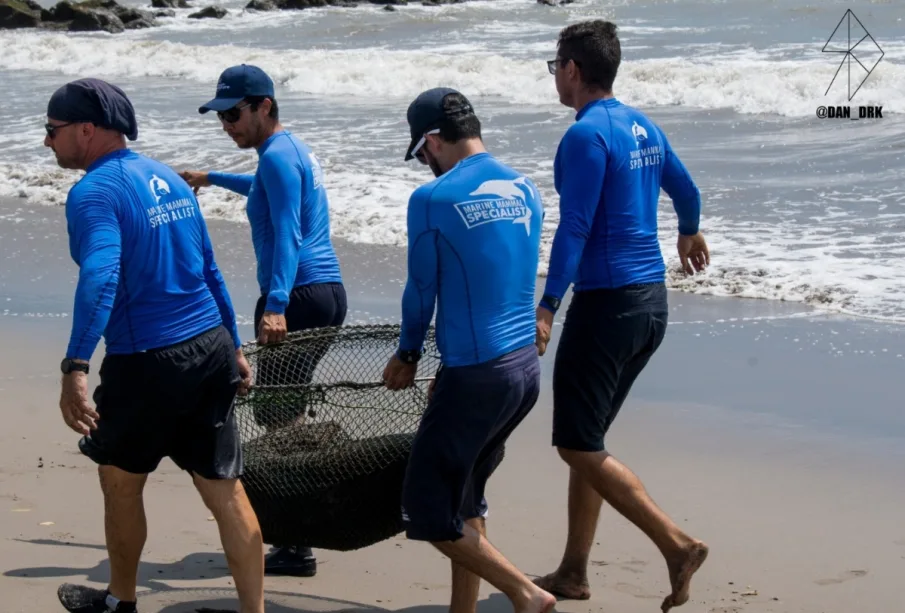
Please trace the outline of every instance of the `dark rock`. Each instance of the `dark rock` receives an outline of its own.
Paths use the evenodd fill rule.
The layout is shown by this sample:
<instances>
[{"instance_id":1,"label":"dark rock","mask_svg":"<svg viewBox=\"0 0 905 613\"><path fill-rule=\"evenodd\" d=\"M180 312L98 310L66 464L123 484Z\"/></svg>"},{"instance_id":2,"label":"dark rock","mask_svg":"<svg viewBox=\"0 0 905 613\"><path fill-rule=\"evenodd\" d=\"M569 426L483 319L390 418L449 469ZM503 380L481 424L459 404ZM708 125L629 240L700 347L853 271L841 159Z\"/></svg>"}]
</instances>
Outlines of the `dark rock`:
<instances>
[{"instance_id":1,"label":"dark rock","mask_svg":"<svg viewBox=\"0 0 905 613\"><path fill-rule=\"evenodd\" d=\"M299 10L307 8L324 7L329 5L327 0L277 0L277 4L278 8L286 10Z\"/></svg>"},{"instance_id":2,"label":"dark rock","mask_svg":"<svg viewBox=\"0 0 905 613\"><path fill-rule=\"evenodd\" d=\"M101 30L116 33L129 29L152 27L158 25L152 13L142 10L120 5L114 0L87 0L83 2L75 3L66 0L62 0L43 16L44 21L60 24L69 23L68 29L74 31L92 31Z\"/></svg>"},{"instance_id":3,"label":"dark rock","mask_svg":"<svg viewBox=\"0 0 905 613\"><path fill-rule=\"evenodd\" d=\"M142 29L154 27L158 25L156 21L153 17L149 18L141 17L124 24L127 29Z\"/></svg>"},{"instance_id":4,"label":"dark rock","mask_svg":"<svg viewBox=\"0 0 905 613\"><path fill-rule=\"evenodd\" d=\"M345 7L348 6L355 6L355 3L350 5L348 0L274 0L277 8L285 10L300 10L308 8L315 8L331 6Z\"/></svg>"},{"instance_id":5,"label":"dark rock","mask_svg":"<svg viewBox=\"0 0 905 613\"><path fill-rule=\"evenodd\" d=\"M388 11L393 12L397 10L393 5L387 4L385 4L383 9L384 11Z\"/></svg>"},{"instance_id":6,"label":"dark rock","mask_svg":"<svg viewBox=\"0 0 905 613\"><path fill-rule=\"evenodd\" d=\"M370 4L385 5L407 5L409 0L369 0Z\"/></svg>"},{"instance_id":7,"label":"dark rock","mask_svg":"<svg viewBox=\"0 0 905 613\"><path fill-rule=\"evenodd\" d=\"M244 7L248 10L267 11L272 11L277 9L277 6L270 0L252 0Z\"/></svg>"},{"instance_id":8,"label":"dark rock","mask_svg":"<svg viewBox=\"0 0 905 613\"><path fill-rule=\"evenodd\" d=\"M94 9L90 10L76 10L73 15L68 27L69 31L105 31L111 33L119 33L124 31L125 27L122 21L118 18L114 12L104 9Z\"/></svg>"},{"instance_id":9,"label":"dark rock","mask_svg":"<svg viewBox=\"0 0 905 613\"><path fill-rule=\"evenodd\" d=\"M208 6L197 12L191 14L187 17L194 19L213 18L220 19L227 15L228 11L222 7L214 6Z\"/></svg>"},{"instance_id":10,"label":"dark rock","mask_svg":"<svg viewBox=\"0 0 905 613\"><path fill-rule=\"evenodd\" d=\"M556 3L555 0L537 0L537 3L540 4L548 6L555 6Z\"/></svg>"},{"instance_id":11,"label":"dark rock","mask_svg":"<svg viewBox=\"0 0 905 613\"><path fill-rule=\"evenodd\" d=\"M171 9L163 9L154 12L154 16L160 18L175 17L175 11Z\"/></svg>"},{"instance_id":12,"label":"dark rock","mask_svg":"<svg viewBox=\"0 0 905 613\"><path fill-rule=\"evenodd\" d=\"M151 5L154 8L191 8L186 0L152 0Z\"/></svg>"},{"instance_id":13,"label":"dark rock","mask_svg":"<svg viewBox=\"0 0 905 613\"><path fill-rule=\"evenodd\" d=\"M0 29L13 29L38 27L41 21L42 7L31 0L0 0Z\"/></svg>"}]
</instances>

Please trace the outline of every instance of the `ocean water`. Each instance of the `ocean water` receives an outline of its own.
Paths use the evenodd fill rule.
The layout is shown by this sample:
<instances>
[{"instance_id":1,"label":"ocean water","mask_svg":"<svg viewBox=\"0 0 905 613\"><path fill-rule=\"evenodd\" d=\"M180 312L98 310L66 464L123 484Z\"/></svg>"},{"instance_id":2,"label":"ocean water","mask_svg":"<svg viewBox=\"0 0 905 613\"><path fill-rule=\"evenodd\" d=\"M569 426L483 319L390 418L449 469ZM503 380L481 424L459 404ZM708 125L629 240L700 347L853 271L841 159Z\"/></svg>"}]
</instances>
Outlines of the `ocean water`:
<instances>
[{"instance_id":1,"label":"ocean water","mask_svg":"<svg viewBox=\"0 0 905 613\"><path fill-rule=\"evenodd\" d=\"M131 145L180 169L253 171L255 152L237 150L213 115L199 115L196 108L213 95L217 77L224 68L242 62L258 64L275 79L283 123L313 147L325 165L334 235L356 243L405 245L405 207L411 190L432 177L420 164L401 160L408 142L405 107L421 90L438 85L457 87L473 101L483 122L485 143L501 160L529 174L539 186L547 209L540 273L544 274L558 216L551 164L561 135L574 119L574 111L560 105L544 60L554 57L557 32L568 23L590 18L610 19L619 26L624 60L614 89L618 99L644 109L664 130L703 191L703 230L711 246L712 266L706 273L685 279L674 255L676 220L668 198L661 198L661 247L670 267L669 286L694 293L804 302L824 310L905 323L905 138L905 5L891 1L857 2L786 0L577 1L567 6L546 7L529 0L480 0L442 7L403 6L390 13L377 6L262 13L242 10L246 0L212 1L230 10L223 20L191 20L183 9L158 28L119 34L0 31L0 78L5 94L0 116L4 128L0 150L0 196L20 198L27 207L60 206L78 173L60 170L42 143L47 99L56 87L74 78L97 75L126 89L139 114L139 140ZM849 103L845 68L830 88L841 57L821 50L850 8L856 17L855 40L867 30L882 50L883 57ZM242 197L211 187L199 197L207 217L246 224ZM817 119L818 105L883 105L882 120ZM881 52L861 45L855 55L870 68ZM830 48L846 44L847 24L843 22ZM129 1L125 4L149 9L149 3Z\"/></svg>"}]
</instances>

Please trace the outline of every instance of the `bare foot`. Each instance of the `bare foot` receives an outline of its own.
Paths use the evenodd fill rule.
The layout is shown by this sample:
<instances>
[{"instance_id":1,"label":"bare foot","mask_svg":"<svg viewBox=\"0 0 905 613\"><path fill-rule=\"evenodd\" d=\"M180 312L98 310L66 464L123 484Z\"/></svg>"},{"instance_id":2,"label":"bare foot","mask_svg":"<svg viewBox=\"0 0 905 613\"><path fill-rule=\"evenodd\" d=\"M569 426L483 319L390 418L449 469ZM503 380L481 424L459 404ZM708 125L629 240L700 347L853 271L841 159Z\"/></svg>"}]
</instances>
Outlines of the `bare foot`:
<instances>
[{"instance_id":1,"label":"bare foot","mask_svg":"<svg viewBox=\"0 0 905 613\"><path fill-rule=\"evenodd\" d=\"M707 545L700 541L694 541L673 559L667 561L672 589L672 593L665 598L660 609L665 613L673 607L681 606L688 601L691 578L694 573L698 570L706 559L709 552Z\"/></svg>"},{"instance_id":2,"label":"bare foot","mask_svg":"<svg viewBox=\"0 0 905 613\"><path fill-rule=\"evenodd\" d=\"M581 576L574 574L563 573L558 570L555 572L533 580L534 584L549 593L560 598L570 600L586 600L590 598L590 593L589 584L586 576Z\"/></svg>"},{"instance_id":3,"label":"bare foot","mask_svg":"<svg viewBox=\"0 0 905 613\"><path fill-rule=\"evenodd\" d=\"M514 613L550 613L553 609L557 601L554 595L542 589L535 589L526 603L523 605L515 607Z\"/></svg>"}]
</instances>

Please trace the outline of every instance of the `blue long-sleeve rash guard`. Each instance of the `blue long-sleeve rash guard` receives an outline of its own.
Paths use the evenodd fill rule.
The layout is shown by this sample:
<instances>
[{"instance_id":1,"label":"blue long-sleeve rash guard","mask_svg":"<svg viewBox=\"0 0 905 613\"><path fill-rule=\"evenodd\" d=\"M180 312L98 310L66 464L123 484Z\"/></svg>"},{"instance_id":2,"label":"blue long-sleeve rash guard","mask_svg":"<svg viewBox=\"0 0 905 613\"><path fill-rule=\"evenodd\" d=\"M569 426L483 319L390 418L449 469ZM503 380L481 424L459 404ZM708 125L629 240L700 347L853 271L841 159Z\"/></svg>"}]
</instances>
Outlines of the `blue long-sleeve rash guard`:
<instances>
[{"instance_id":1,"label":"blue long-sleeve rash guard","mask_svg":"<svg viewBox=\"0 0 905 613\"><path fill-rule=\"evenodd\" d=\"M657 207L661 187L672 200L679 220L679 233L686 235L697 234L701 208L700 192L661 130L641 112L611 98L594 101L583 107L561 140L554 162L554 185L560 197L560 220L553 242L544 294L560 301L573 280L575 291L657 282L665 279L665 266L657 235ZM551 304L543 299L542 305L556 312Z\"/></svg>"},{"instance_id":2,"label":"blue long-sleeve rash guard","mask_svg":"<svg viewBox=\"0 0 905 613\"><path fill-rule=\"evenodd\" d=\"M420 351L436 307L436 335L442 363L448 367L481 363L535 342L535 314L534 305L543 209L537 188L530 180L496 160L487 152L465 158L444 175L414 191L409 201L407 215L408 243L408 277L402 300L401 351Z\"/></svg>"},{"instance_id":3,"label":"blue long-sleeve rash guard","mask_svg":"<svg viewBox=\"0 0 905 613\"><path fill-rule=\"evenodd\" d=\"M75 297L73 322L67 358L90 360L103 334L108 354L127 354L174 344L195 336L222 323L230 331L236 348L241 346L234 311L223 277L217 266L205 222L191 189L171 168L125 148L101 157L89 167L86 174L69 192L65 205L71 257L80 269Z\"/></svg>"},{"instance_id":4,"label":"blue long-sleeve rash guard","mask_svg":"<svg viewBox=\"0 0 905 613\"><path fill-rule=\"evenodd\" d=\"M321 165L308 146L286 130L273 135L258 149L259 163L255 175L208 172L208 180L213 184L247 196L246 210L252 233L252 240L257 262L257 278L261 293L267 297L265 310L284 313L292 288L313 283L342 282L340 267L330 236L329 206Z\"/></svg>"}]
</instances>

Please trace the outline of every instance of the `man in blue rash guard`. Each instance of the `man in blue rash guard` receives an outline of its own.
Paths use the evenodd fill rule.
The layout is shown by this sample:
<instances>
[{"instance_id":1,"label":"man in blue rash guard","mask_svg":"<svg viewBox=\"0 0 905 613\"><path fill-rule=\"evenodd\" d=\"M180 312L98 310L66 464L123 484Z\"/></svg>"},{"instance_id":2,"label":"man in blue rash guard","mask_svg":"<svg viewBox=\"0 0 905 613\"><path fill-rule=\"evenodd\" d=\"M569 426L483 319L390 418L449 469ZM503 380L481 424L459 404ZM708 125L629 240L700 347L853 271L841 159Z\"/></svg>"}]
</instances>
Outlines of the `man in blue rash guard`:
<instances>
[{"instance_id":1,"label":"man in blue rash guard","mask_svg":"<svg viewBox=\"0 0 905 613\"><path fill-rule=\"evenodd\" d=\"M485 485L504 443L537 402L541 372L535 342L534 301L543 210L537 189L529 179L499 162L485 150L481 138L481 124L468 100L454 89L436 88L420 94L406 112L412 139L404 159L416 158L430 167L437 179L416 189L408 202L408 278L402 301L402 328L399 346L384 370L384 382L390 390L412 386L425 337L436 307L438 344L442 367L430 386L429 401L415 438L405 478L402 502L407 538L430 542L452 560L451 613L475 613L481 577L510 597L516 613L545 613L555 605L555 598L532 583L491 545L485 536Z\"/></svg>"},{"instance_id":2,"label":"man in blue rash guard","mask_svg":"<svg viewBox=\"0 0 905 613\"><path fill-rule=\"evenodd\" d=\"M343 324L347 313L347 302L338 259L331 240L328 201L321 165L311 149L281 125L272 79L258 67L244 64L226 69L219 77L215 98L199 108L199 112L216 111L225 131L240 148L255 148L260 159L255 175L187 171L180 174L195 188L216 185L247 196L247 211L257 263L257 278L261 293L255 309L254 324L258 342L262 344L281 342L289 332ZM310 353L294 356L295 364L261 362L256 384L308 383L329 347L325 342ZM316 561L310 548L300 545L276 547L265 559L265 573L309 577L316 575ZM256 420L270 429L294 423L305 411L304 403L292 408L282 407L278 410L255 409Z\"/></svg>"},{"instance_id":3,"label":"man in blue rash guard","mask_svg":"<svg viewBox=\"0 0 905 613\"><path fill-rule=\"evenodd\" d=\"M241 483L242 453L232 403L236 393L246 394L251 371L242 354L232 303L215 260L205 222L191 189L168 166L130 150L125 141L137 139L137 124L132 104L120 88L96 79L79 79L57 89L48 102L45 145L53 150L60 167L87 171L67 194L66 213L70 252L79 270L70 340L64 361L60 406L66 424L81 435L80 451L97 463L105 504L105 527L111 578L105 591L64 583L57 593L66 610L79 613L136 613L136 577L147 530L142 494L149 473L167 456L190 475L216 520L244 613L264 613L261 529ZM86 381L90 360L102 335L107 347L91 409Z\"/></svg>"},{"instance_id":4,"label":"man in blue rash guard","mask_svg":"<svg viewBox=\"0 0 905 613\"><path fill-rule=\"evenodd\" d=\"M542 355L550 338L553 318L570 283L575 285L555 357L553 379L553 443L570 469L568 538L563 558L557 571L535 581L539 586L564 598L585 599L590 596L587 574L588 559L603 498L647 534L665 557L673 590L660 605L664 612L687 601L691 577L708 555L707 545L685 534L648 496L640 479L605 450L604 438L634 382L664 338L667 321L665 267L657 236L658 199L661 187L672 200L678 219L678 251L684 270L690 274L710 263L706 242L698 230L701 202L698 188L659 127L643 113L618 101L611 91L622 56L614 24L599 20L570 25L560 32L557 57L548 62L561 103L577 111L576 122L564 133L554 160L554 183L560 198L560 222L554 237L544 294L537 309L538 348Z\"/></svg>"}]
</instances>

